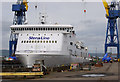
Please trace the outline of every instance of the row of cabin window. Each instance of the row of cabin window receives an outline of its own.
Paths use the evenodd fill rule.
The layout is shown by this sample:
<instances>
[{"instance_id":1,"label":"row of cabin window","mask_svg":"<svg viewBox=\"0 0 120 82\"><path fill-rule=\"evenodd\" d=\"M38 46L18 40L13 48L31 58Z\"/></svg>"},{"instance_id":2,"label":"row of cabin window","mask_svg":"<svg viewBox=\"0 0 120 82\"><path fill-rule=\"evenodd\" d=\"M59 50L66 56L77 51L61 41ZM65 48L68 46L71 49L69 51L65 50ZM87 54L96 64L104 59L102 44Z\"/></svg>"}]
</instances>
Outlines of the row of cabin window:
<instances>
[{"instance_id":1,"label":"row of cabin window","mask_svg":"<svg viewBox=\"0 0 120 82\"><path fill-rule=\"evenodd\" d=\"M39 36L41 35L39 34L38 34ZM27 36L29 35L28 33ZM46 35L45 33L44 35ZM22 34L21 35L22 37ZM34 34L33 33L33 35L34 35ZM51 35L52 37L52 34ZM59 37L59 34L58 35Z\"/></svg>"},{"instance_id":2,"label":"row of cabin window","mask_svg":"<svg viewBox=\"0 0 120 82\"><path fill-rule=\"evenodd\" d=\"M73 28L11 28L11 30L21 30L19 31L26 30L68 30Z\"/></svg>"},{"instance_id":3,"label":"row of cabin window","mask_svg":"<svg viewBox=\"0 0 120 82\"><path fill-rule=\"evenodd\" d=\"M57 43L57 41L21 41L21 43Z\"/></svg>"}]
</instances>

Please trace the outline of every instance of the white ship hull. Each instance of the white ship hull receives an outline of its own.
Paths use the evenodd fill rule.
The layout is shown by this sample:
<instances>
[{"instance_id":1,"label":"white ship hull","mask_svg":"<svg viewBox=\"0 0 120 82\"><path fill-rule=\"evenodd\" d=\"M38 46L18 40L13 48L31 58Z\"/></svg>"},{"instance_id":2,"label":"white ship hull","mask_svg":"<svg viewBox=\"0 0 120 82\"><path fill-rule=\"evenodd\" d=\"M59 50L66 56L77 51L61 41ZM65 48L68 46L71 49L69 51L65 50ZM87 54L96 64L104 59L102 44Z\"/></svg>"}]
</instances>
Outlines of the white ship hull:
<instances>
[{"instance_id":1,"label":"white ship hull","mask_svg":"<svg viewBox=\"0 0 120 82\"><path fill-rule=\"evenodd\" d=\"M64 65L64 66L68 66L73 63L82 63L89 62L89 60L88 59L84 59L81 57L76 57L68 55L47 55L47 56L40 54L35 54L33 55L29 54L31 55L27 54L28 55L22 54L20 54L18 55L23 64L27 66L25 67L32 67L36 59L37 60L44 60L44 65L47 67L58 67Z\"/></svg>"}]
</instances>

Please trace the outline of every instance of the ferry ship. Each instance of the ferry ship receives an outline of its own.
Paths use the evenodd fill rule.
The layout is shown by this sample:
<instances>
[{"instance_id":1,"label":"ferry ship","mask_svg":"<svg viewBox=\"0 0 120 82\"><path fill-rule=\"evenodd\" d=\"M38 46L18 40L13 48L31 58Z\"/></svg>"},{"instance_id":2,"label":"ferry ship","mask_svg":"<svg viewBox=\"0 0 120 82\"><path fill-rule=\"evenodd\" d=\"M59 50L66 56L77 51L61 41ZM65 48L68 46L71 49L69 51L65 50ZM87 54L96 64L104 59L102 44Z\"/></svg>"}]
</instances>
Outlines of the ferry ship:
<instances>
[{"instance_id":1,"label":"ferry ship","mask_svg":"<svg viewBox=\"0 0 120 82\"><path fill-rule=\"evenodd\" d=\"M16 47L15 55L18 56L25 66L30 67L32 67L35 62L35 60L44 60L44 65L47 67L56 67L64 64L65 65L69 65L72 63L79 63L88 62L88 54L87 47L85 47L83 43L77 40L75 32L72 25L56 25L58 24L51 25L45 24L42 24L38 25L12 25L11 27L11 31L14 33L18 34L17 46Z\"/></svg>"},{"instance_id":2,"label":"ferry ship","mask_svg":"<svg viewBox=\"0 0 120 82\"><path fill-rule=\"evenodd\" d=\"M73 63L81 63L88 62L88 54L87 47L85 47L83 43L77 40L73 25L69 25L53 24L46 24L46 17L43 13L41 16L41 24L35 25L26 24L26 16L25 12L27 11L28 7L27 3L29 3L25 0L21 1L22 0L18 0L17 4L13 4L12 9L15 13L12 26L10 26L11 32L9 44L9 53L10 55L14 54L19 57L19 58L24 65L24 66L28 67L32 67L34 64L36 60L41 60L43 61L45 66L48 67L58 67L62 65L69 65ZM15 49L12 49L13 48Z\"/></svg>"}]
</instances>

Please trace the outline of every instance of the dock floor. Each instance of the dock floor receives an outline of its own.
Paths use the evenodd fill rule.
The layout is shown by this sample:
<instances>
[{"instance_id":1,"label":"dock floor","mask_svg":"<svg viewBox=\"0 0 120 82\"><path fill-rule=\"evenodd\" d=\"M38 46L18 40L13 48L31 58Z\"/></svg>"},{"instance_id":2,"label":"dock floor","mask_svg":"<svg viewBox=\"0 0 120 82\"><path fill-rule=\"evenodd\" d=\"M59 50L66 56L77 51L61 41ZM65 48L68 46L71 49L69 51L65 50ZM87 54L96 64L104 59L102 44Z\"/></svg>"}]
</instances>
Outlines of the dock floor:
<instances>
[{"instance_id":1,"label":"dock floor","mask_svg":"<svg viewBox=\"0 0 120 82\"><path fill-rule=\"evenodd\" d=\"M118 80L119 79L118 76L118 70L119 66L118 68L118 62L113 62L115 63L104 63L104 66L102 67L95 67L93 66L91 70L92 71L75 71L67 72L69 71L61 72L53 72L48 75L44 76L44 78L36 79L39 80ZM103 77L83 77L81 76L85 74L104 74L107 76Z\"/></svg>"},{"instance_id":2,"label":"dock floor","mask_svg":"<svg viewBox=\"0 0 120 82\"><path fill-rule=\"evenodd\" d=\"M31 79L29 80L33 80L33 82L36 80L38 81L41 80L120 80L118 77L120 75L118 70L119 68L118 62L114 62L112 63L104 63L104 66L102 67L98 67L92 66L91 71L70 71L56 72L50 72L50 74L46 75L41 78L37 78ZM85 74L105 74L105 76L103 77L83 77L81 76ZM9 79L5 79L3 80L7 80ZM13 78L12 81L14 80Z\"/></svg>"}]
</instances>

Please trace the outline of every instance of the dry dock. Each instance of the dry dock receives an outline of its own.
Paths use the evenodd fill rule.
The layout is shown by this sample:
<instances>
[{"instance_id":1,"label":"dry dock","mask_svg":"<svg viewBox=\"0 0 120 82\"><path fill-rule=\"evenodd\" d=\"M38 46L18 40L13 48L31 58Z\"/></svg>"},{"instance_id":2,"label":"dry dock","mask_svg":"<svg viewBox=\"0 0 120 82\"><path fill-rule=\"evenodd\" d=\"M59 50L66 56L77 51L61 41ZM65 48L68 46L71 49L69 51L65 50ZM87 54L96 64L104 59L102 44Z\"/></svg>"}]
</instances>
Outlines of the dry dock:
<instances>
[{"instance_id":1,"label":"dry dock","mask_svg":"<svg viewBox=\"0 0 120 82\"><path fill-rule=\"evenodd\" d=\"M55 72L51 73L48 75L44 76L44 78L36 79L39 80L118 80L118 73L119 75L118 68L118 62L113 62L115 63L104 63L104 66L102 67L92 67L92 70L90 71L78 71L66 72L68 71L64 72L59 72L61 73ZM86 75L87 74L102 74L106 75L102 77L84 77L81 75Z\"/></svg>"},{"instance_id":2,"label":"dry dock","mask_svg":"<svg viewBox=\"0 0 120 82\"><path fill-rule=\"evenodd\" d=\"M118 72L119 67L118 62L114 62L112 63L104 63L104 66L102 67L97 67L93 66L91 67L91 71L70 71L56 72L51 72L50 74L46 75L41 78L28 79L33 81L38 80L36 81L43 80L119 80L118 75L119 77L119 70ZM105 75L100 77L101 76L96 77L98 76L95 77L91 76L88 77L83 75L88 75L89 74L100 74ZM4 79L4 81L8 81L12 80L13 82L13 80L17 81L17 79ZM22 82L23 80L24 79L21 80ZM20 81L20 79L18 80Z\"/></svg>"}]
</instances>

